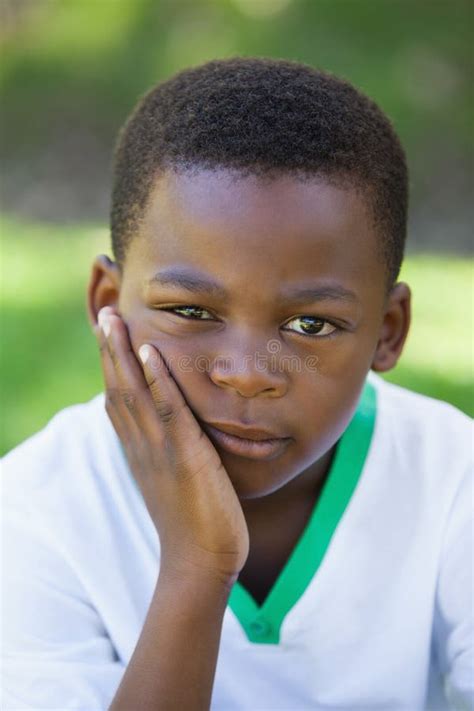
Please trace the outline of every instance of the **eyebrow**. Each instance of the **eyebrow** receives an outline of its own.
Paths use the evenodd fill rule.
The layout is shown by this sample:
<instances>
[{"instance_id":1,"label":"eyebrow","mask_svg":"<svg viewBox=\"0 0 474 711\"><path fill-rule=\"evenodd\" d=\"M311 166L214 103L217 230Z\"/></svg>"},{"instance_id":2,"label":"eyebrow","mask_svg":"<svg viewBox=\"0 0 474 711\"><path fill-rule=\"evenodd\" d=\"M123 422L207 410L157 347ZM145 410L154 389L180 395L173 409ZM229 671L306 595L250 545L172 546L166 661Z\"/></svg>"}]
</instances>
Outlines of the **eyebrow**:
<instances>
[{"instance_id":1,"label":"eyebrow","mask_svg":"<svg viewBox=\"0 0 474 711\"><path fill-rule=\"evenodd\" d=\"M192 293L210 295L223 300L230 298L228 292L223 285L212 279L201 276L191 271L173 268L168 268L157 273L148 281L147 286L159 285L184 289ZM343 301L355 303L360 303L355 293L339 284L327 284L329 285L296 287L284 289L280 295L280 299L300 303L305 303L319 301Z\"/></svg>"}]
</instances>

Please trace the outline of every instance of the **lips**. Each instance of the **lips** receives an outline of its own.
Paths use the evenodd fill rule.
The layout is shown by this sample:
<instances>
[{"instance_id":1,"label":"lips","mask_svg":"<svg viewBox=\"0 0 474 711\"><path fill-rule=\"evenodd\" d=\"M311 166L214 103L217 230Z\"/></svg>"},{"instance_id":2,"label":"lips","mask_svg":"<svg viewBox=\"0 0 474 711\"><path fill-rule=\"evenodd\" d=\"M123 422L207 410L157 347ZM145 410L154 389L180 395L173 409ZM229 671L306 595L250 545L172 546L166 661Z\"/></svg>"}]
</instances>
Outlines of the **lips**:
<instances>
[{"instance_id":1,"label":"lips","mask_svg":"<svg viewBox=\"0 0 474 711\"><path fill-rule=\"evenodd\" d=\"M205 422L202 424L212 426L213 428L225 433L239 437L243 439L256 441L282 439L287 439L284 435L279 434L266 429L259 428L231 423L215 422Z\"/></svg>"},{"instance_id":2,"label":"lips","mask_svg":"<svg viewBox=\"0 0 474 711\"><path fill-rule=\"evenodd\" d=\"M216 446L232 454L242 457L250 459L264 460L273 459L281 454L285 450L291 439L288 437L275 436L269 437L270 431L257 428L253 428L219 423L219 428L207 423L202 423L203 428ZM242 437L242 433L246 433L246 437ZM224 431L224 426L227 431ZM238 432L241 434L234 434Z\"/></svg>"}]
</instances>

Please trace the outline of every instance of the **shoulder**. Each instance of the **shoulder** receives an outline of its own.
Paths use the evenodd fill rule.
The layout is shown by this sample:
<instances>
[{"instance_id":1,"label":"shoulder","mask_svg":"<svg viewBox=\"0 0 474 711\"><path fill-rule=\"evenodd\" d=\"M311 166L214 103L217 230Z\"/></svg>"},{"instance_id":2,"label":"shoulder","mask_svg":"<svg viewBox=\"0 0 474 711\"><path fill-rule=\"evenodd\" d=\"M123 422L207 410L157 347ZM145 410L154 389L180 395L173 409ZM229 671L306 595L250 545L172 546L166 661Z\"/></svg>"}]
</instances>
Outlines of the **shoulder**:
<instances>
[{"instance_id":1,"label":"shoulder","mask_svg":"<svg viewBox=\"0 0 474 711\"><path fill-rule=\"evenodd\" d=\"M455 406L445 401L424 395L401 386L389 382L370 370L367 380L374 385L377 393L377 409L382 417L389 419L392 431L409 434L413 437L415 433L424 439L431 438L443 432L461 442L467 443L473 433L473 421L470 417ZM438 447L442 444L438 438Z\"/></svg>"},{"instance_id":2,"label":"shoulder","mask_svg":"<svg viewBox=\"0 0 474 711\"><path fill-rule=\"evenodd\" d=\"M96 443L96 434L106 426L105 417L104 394L100 393L88 402L71 405L57 412L43 428L16 446L2 458L2 479L5 484L10 484L10 478L19 481L27 480L30 486L41 488L50 484L53 479L60 476L60 472L79 458L82 460Z\"/></svg>"},{"instance_id":3,"label":"shoulder","mask_svg":"<svg viewBox=\"0 0 474 711\"><path fill-rule=\"evenodd\" d=\"M473 420L466 414L450 403L418 393L385 380L371 370L367 379L376 389L376 423L374 436L381 455L379 461L383 459L389 468L433 496L438 492L441 498L452 499L460 488L472 485L474 470L472 450Z\"/></svg>"},{"instance_id":4,"label":"shoulder","mask_svg":"<svg viewBox=\"0 0 474 711\"><path fill-rule=\"evenodd\" d=\"M18 516L32 523L41 519L48 525L48 519L54 516L56 523L62 522L67 526L68 516L85 510L89 503L96 501L101 490L111 491L110 487L118 484L119 476L114 474L123 464L119 441L105 409L105 393L100 393L88 401L66 407L55 414L45 427L8 452L1 460L1 494L3 510L10 516Z\"/></svg>"}]
</instances>

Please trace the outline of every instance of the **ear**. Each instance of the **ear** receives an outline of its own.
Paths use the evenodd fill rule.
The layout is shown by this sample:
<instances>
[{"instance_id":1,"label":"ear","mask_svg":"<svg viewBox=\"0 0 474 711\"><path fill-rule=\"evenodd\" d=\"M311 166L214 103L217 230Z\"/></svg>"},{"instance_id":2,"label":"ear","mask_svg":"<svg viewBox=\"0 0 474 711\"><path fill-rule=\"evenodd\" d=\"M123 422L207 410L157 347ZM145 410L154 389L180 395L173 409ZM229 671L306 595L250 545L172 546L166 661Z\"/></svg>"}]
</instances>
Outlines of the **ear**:
<instances>
[{"instance_id":1,"label":"ear","mask_svg":"<svg viewBox=\"0 0 474 711\"><path fill-rule=\"evenodd\" d=\"M93 262L87 293L87 310L88 318L93 328L97 326L97 317L98 313L103 306L115 306L118 311L118 304L122 277L120 269L118 265L105 255L98 255Z\"/></svg>"},{"instance_id":2,"label":"ear","mask_svg":"<svg viewBox=\"0 0 474 711\"><path fill-rule=\"evenodd\" d=\"M381 328L380 336L371 367L372 371L384 372L393 369L401 354L409 330L411 319L411 292L409 286L403 282L398 282L392 289L388 297Z\"/></svg>"}]
</instances>

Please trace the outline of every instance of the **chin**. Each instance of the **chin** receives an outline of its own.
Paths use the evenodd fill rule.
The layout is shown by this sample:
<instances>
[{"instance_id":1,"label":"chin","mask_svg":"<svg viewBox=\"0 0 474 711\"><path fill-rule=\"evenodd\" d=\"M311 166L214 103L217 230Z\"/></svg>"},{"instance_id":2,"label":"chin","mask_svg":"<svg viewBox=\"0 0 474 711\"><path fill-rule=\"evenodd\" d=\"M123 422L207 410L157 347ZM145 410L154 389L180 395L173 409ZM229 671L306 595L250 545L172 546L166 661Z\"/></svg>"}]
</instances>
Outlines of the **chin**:
<instances>
[{"instance_id":1,"label":"chin","mask_svg":"<svg viewBox=\"0 0 474 711\"><path fill-rule=\"evenodd\" d=\"M286 470L286 476L279 476L271 462L261 463L257 463L247 460L241 459L239 463L227 461L225 457L221 457L224 466L239 499L244 500L263 498L275 492L287 484L293 478Z\"/></svg>"}]
</instances>

